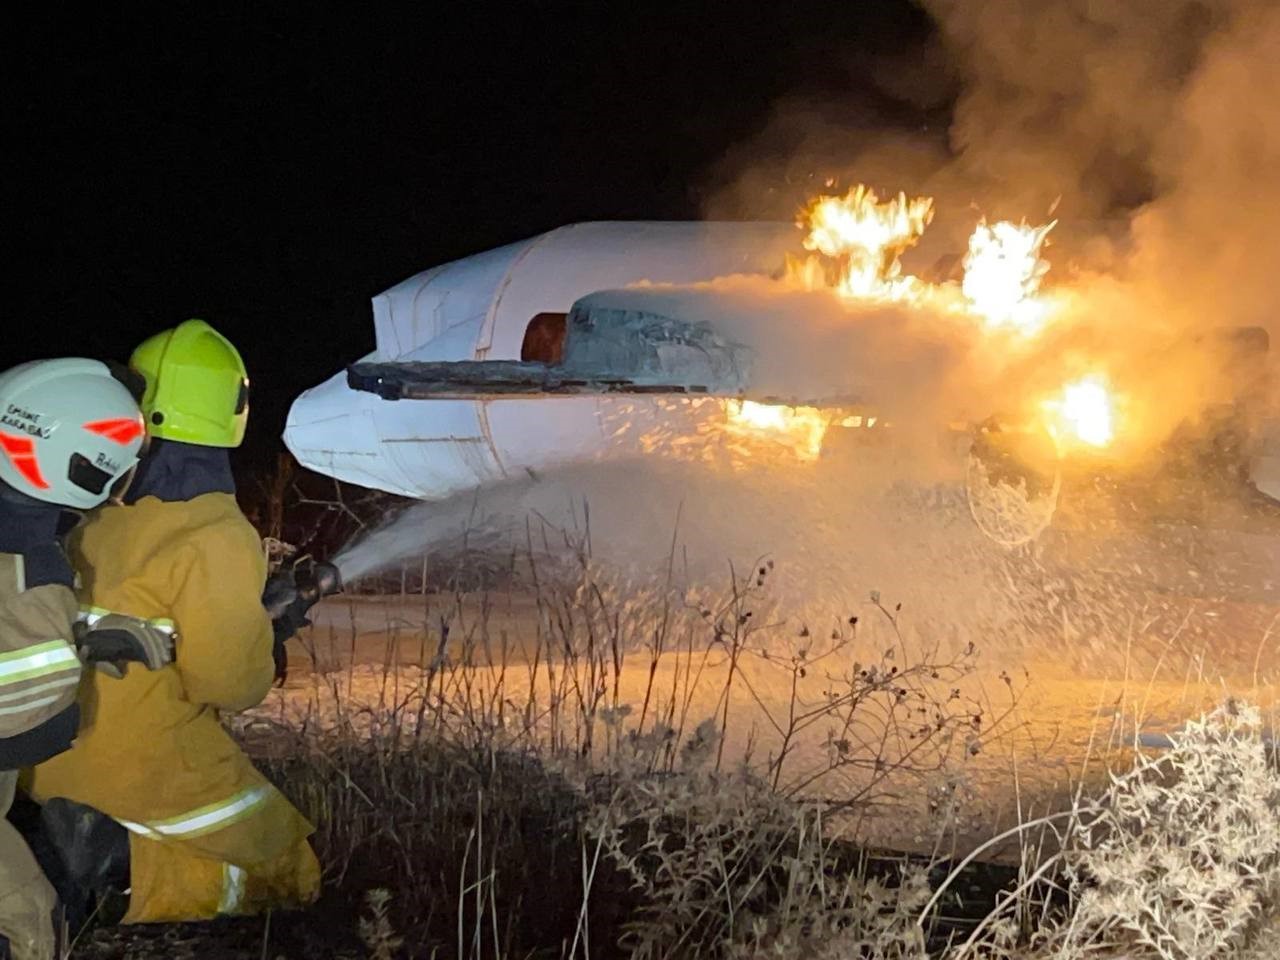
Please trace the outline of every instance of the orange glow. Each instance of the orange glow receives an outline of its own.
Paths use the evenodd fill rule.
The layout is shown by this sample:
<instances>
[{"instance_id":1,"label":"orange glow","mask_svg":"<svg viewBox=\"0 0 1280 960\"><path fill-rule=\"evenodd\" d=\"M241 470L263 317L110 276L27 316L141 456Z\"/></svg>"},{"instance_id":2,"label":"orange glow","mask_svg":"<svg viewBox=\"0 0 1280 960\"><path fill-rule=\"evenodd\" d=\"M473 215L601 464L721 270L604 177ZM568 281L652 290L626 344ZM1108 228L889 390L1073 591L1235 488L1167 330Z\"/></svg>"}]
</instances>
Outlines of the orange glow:
<instances>
[{"instance_id":1,"label":"orange glow","mask_svg":"<svg viewBox=\"0 0 1280 960\"><path fill-rule=\"evenodd\" d=\"M1115 438L1115 403L1106 379L1099 375L1091 375L1064 386L1060 396L1044 402L1043 407L1051 418L1051 429L1059 441L1075 441L1097 448L1107 447Z\"/></svg>"},{"instance_id":2,"label":"orange glow","mask_svg":"<svg viewBox=\"0 0 1280 960\"><path fill-rule=\"evenodd\" d=\"M828 416L818 409L811 407L793 407L760 403L746 400L730 400L725 402L726 432L754 439L766 439L781 443L792 448L798 458L804 461L812 461L819 458L829 423Z\"/></svg>"},{"instance_id":3,"label":"orange glow","mask_svg":"<svg viewBox=\"0 0 1280 960\"><path fill-rule=\"evenodd\" d=\"M912 309L930 309L942 316L971 321L985 351L1019 349L1008 337L1034 338L1067 315L1062 297L1047 296L1040 288L1051 266L1042 254L1057 220L1041 224L979 221L969 238L960 282L929 283L903 271L901 258L917 243L934 217L934 200L929 197L909 198L903 191L883 201L866 185L857 185L844 195L820 195L812 200L799 219L808 256L802 260L788 259L787 278L807 290L828 290L851 303L897 303ZM1112 444L1116 432L1114 397L1104 378L1092 375L1065 386L1059 396L1041 403L1040 410L1058 442L1101 448ZM801 459L817 459L828 423L818 411L742 403L727 407L729 429L743 437L753 433L790 437Z\"/></svg>"}]
</instances>

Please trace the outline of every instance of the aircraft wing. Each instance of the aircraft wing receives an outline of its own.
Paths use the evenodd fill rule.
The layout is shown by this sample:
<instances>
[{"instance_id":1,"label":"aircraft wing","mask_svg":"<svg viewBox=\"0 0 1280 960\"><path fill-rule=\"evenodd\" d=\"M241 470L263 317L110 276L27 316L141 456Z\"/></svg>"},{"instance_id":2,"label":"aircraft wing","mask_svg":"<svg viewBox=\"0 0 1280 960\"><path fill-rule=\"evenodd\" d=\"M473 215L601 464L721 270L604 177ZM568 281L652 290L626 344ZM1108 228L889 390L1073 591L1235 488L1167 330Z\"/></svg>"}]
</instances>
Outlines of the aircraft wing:
<instances>
[{"instance_id":1,"label":"aircraft wing","mask_svg":"<svg viewBox=\"0 0 1280 960\"><path fill-rule=\"evenodd\" d=\"M662 287L642 287L593 293L574 303L565 320L559 342L550 352L555 360L363 361L347 367L347 386L390 400L503 399L616 394L719 396L790 405L845 407L862 403L853 383L832 390L801 382L780 384L775 380L766 388L753 383L753 371L758 367L756 349L733 335L733 324L724 319L743 309L740 297L711 289Z\"/></svg>"}]
</instances>

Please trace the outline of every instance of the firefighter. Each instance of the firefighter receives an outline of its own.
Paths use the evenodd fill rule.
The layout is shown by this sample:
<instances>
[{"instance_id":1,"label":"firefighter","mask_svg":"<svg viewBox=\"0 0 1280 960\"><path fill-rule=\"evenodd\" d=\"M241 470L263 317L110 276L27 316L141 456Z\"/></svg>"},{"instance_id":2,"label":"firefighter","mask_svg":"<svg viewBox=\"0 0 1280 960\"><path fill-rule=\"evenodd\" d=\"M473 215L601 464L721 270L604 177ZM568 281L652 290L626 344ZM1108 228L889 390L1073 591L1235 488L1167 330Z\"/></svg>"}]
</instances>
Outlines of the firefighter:
<instances>
[{"instance_id":1,"label":"firefighter","mask_svg":"<svg viewBox=\"0 0 1280 960\"><path fill-rule=\"evenodd\" d=\"M101 362L67 358L26 363L0 374L0 956L22 960L48 960L56 955L54 890L25 842L5 817L13 801L20 768L65 752L76 736L81 714L76 695L82 676L82 646L88 642L78 620L73 574L57 538L64 510L83 511L96 507L128 481L146 436L138 406L127 387ZM162 665L166 636L149 651L121 658L150 660L148 666ZM109 876L113 863L102 857L96 868ZM147 634L149 640L164 632L159 628Z\"/></svg>"},{"instance_id":2,"label":"firefighter","mask_svg":"<svg viewBox=\"0 0 1280 960\"><path fill-rule=\"evenodd\" d=\"M83 844L70 832L66 801L99 810L128 831L131 892L121 922L188 921L308 904L318 895L320 870L308 840L312 826L256 769L219 722L221 714L249 709L262 701L275 678L272 623L261 602L267 570L259 537L237 507L228 451L241 443L248 415L248 381L243 363L233 345L202 320L189 320L144 342L132 355L129 366L147 381L142 406L151 444L123 503L100 510L71 540L72 559L84 577L84 600L101 612L172 619L176 630L175 663L154 673L139 672L111 685L93 680L81 693L85 719L76 749L37 766L30 778L30 794L44 805L46 835L71 864ZM89 887L93 878L72 877Z\"/></svg>"}]
</instances>

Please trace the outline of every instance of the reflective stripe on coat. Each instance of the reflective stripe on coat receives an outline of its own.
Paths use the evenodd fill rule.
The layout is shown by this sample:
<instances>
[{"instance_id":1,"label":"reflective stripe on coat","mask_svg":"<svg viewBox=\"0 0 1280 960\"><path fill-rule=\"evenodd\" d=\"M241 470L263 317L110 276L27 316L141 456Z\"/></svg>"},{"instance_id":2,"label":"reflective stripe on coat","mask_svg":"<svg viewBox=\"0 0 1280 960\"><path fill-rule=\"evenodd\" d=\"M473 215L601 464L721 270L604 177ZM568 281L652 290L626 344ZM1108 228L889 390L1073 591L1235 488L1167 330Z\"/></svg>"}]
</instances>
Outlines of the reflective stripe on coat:
<instances>
[{"instance_id":1,"label":"reflective stripe on coat","mask_svg":"<svg viewBox=\"0 0 1280 960\"><path fill-rule=\"evenodd\" d=\"M26 733L70 707L75 701L77 684L81 675L81 664L73 644L73 626L76 615L75 595L61 584L44 584L27 589L24 558L17 554L0 554L0 740Z\"/></svg>"}]
</instances>

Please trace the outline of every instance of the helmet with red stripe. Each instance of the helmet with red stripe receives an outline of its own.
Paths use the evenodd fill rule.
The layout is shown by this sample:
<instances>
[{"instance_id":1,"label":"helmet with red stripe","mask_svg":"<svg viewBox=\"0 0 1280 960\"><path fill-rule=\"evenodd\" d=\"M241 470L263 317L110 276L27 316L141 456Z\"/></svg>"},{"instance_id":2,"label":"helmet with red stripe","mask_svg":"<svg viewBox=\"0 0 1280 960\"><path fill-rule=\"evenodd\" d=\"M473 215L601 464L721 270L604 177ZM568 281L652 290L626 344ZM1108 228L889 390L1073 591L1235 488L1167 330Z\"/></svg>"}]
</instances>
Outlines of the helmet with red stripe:
<instances>
[{"instance_id":1,"label":"helmet with red stripe","mask_svg":"<svg viewBox=\"0 0 1280 960\"><path fill-rule=\"evenodd\" d=\"M32 498L77 509L89 509L103 503L136 466L145 437L145 426L137 403L128 388L102 363L91 359L67 358L27 362L0 373L0 481Z\"/></svg>"}]
</instances>

